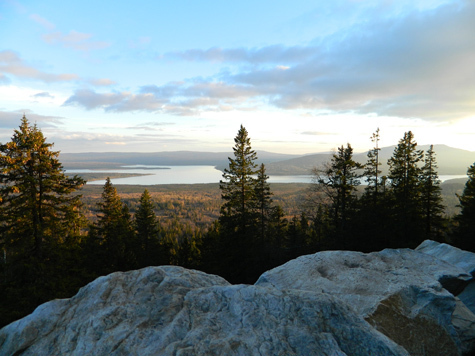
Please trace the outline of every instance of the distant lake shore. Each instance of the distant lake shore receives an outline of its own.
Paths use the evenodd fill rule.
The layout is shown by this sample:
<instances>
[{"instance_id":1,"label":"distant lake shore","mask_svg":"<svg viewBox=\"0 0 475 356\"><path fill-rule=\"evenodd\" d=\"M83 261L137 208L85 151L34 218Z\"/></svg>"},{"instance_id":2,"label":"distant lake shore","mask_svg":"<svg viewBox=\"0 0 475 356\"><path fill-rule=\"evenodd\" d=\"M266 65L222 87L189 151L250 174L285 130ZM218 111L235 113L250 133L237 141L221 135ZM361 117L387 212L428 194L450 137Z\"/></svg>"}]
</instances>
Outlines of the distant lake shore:
<instances>
[{"instance_id":1,"label":"distant lake shore","mask_svg":"<svg viewBox=\"0 0 475 356\"><path fill-rule=\"evenodd\" d=\"M119 168L101 169L96 168L90 169L66 169L66 173L70 175L76 174L88 181L88 184L104 184L108 176L113 184L138 185L177 184L197 184L218 183L222 178L223 172L217 169L213 166L198 165L192 166L162 166L134 165L132 166L123 166ZM313 175L269 175L268 183L312 183ZM458 179L467 178L467 175L443 175L438 178L443 182L452 179Z\"/></svg>"}]
</instances>

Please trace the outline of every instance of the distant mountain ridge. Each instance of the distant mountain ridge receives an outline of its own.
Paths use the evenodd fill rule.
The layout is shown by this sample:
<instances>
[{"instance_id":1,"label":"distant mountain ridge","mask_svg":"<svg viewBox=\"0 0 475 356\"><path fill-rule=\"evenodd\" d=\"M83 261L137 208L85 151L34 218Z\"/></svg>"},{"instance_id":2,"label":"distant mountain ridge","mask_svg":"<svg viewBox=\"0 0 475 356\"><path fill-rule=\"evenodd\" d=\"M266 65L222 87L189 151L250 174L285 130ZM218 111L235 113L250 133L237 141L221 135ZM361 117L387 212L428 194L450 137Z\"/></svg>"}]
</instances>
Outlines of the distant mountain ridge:
<instances>
[{"instance_id":1,"label":"distant mountain ridge","mask_svg":"<svg viewBox=\"0 0 475 356\"><path fill-rule=\"evenodd\" d=\"M60 153L60 160L66 169L84 169L89 168L93 169L108 168L117 168L122 166L137 165L179 166L196 165L207 165L219 167L227 167L228 163L228 158L233 156L233 152L210 152L188 151L164 151L160 152L97 152L75 153ZM265 164L299 157L299 155L283 154L264 151L259 151L258 154L259 161Z\"/></svg>"},{"instance_id":2,"label":"distant mountain ridge","mask_svg":"<svg viewBox=\"0 0 475 356\"><path fill-rule=\"evenodd\" d=\"M436 157L438 167L437 171L439 175L462 175L466 174L468 167L475 163L475 152L455 148L444 145L434 145L434 150ZM333 153L319 153L299 157L277 162L273 162L266 165L266 170L268 174L277 174L300 175L311 174L312 169L321 165L331 160ZM395 146L382 147L379 156L383 174L387 174L388 169L387 162L394 152ZM367 162L367 152L362 153L354 153L354 160L363 164ZM417 148L425 152L429 149L430 145L421 145Z\"/></svg>"},{"instance_id":3,"label":"distant mountain ridge","mask_svg":"<svg viewBox=\"0 0 475 356\"><path fill-rule=\"evenodd\" d=\"M201 165L210 165L222 170L228 166L228 157L233 157L233 152L209 152L187 151L164 151L162 152L106 152L100 153L96 152L80 153L61 153L60 160L66 169L112 169L124 166L141 165L168 166ZM257 150L258 162L266 164L266 172L270 175L310 175L312 168L319 166L330 160L333 153L320 153L303 155L283 154ZM468 167L475 162L475 152L455 148L444 145L434 145L438 167L438 175L462 175L466 174ZM383 174L387 173L387 161L393 154L395 146L381 147L380 156L380 161L382 165ZM364 164L367 160L367 153L354 153L354 160ZM429 145L422 145L417 147L425 152L429 149Z\"/></svg>"}]
</instances>

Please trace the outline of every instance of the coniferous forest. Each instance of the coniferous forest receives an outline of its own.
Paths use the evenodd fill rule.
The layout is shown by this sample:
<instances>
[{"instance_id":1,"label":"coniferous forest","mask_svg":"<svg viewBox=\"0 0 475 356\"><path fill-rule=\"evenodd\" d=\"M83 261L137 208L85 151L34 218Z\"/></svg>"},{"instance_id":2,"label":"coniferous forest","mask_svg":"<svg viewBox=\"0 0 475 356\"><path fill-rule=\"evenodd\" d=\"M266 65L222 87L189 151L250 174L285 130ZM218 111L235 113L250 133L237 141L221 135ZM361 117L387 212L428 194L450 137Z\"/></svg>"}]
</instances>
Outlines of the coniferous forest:
<instances>
[{"instance_id":1,"label":"coniferous forest","mask_svg":"<svg viewBox=\"0 0 475 356\"><path fill-rule=\"evenodd\" d=\"M298 200L292 198L292 204L286 203L285 188L277 197L268 181L265 164L260 164L246 129L242 125L234 139L233 154L213 195L197 202L191 197L179 200L177 193L169 193L169 200L159 199L146 188L137 199L121 195L108 178L99 192L83 197L85 180L78 176L66 175L53 144L47 142L40 129L23 117L20 127L14 131L11 141L0 145L0 327L30 313L40 304L51 299L71 297L81 287L101 275L156 265L172 264L220 275L232 283L253 283L265 271L300 255L331 249L352 250L367 252L388 248L415 247L427 238L448 243L475 252L475 164L468 167L465 187L456 197L460 211L453 216L447 215L442 198L442 190L437 171L437 155L432 146L425 152L418 149L414 135L409 131L400 139L388 163L389 173L382 175L379 153L380 131L376 130L371 137L374 147L368 152L366 165L353 161L353 149L349 143L338 148L328 163L313 169L313 183L300 190ZM194 206L200 205L200 209L183 209L188 204Z\"/></svg>"}]
</instances>

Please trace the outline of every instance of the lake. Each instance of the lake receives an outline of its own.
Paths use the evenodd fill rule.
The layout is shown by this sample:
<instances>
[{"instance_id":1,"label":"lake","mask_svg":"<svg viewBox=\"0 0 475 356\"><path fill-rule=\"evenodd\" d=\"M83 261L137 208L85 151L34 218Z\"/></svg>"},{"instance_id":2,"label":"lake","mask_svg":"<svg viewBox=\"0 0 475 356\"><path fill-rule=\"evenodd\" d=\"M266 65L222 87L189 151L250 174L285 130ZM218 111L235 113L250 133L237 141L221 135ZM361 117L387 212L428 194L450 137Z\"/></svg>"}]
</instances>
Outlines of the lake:
<instances>
[{"instance_id":1,"label":"lake","mask_svg":"<svg viewBox=\"0 0 475 356\"><path fill-rule=\"evenodd\" d=\"M218 183L222 178L222 172L218 170L213 166L204 166L200 165L192 166L148 166L139 165L135 166L125 166L121 169L102 170L80 169L73 169L65 171L68 173L88 173L99 172L144 174L142 176L138 176L123 178L111 178L112 184L139 185L176 184L195 184ZM312 183L312 175L271 175L267 181L271 183ZM467 175L439 176L442 181L455 178L467 178ZM86 184L104 185L105 180L95 180Z\"/></svg>"}]
</instances>

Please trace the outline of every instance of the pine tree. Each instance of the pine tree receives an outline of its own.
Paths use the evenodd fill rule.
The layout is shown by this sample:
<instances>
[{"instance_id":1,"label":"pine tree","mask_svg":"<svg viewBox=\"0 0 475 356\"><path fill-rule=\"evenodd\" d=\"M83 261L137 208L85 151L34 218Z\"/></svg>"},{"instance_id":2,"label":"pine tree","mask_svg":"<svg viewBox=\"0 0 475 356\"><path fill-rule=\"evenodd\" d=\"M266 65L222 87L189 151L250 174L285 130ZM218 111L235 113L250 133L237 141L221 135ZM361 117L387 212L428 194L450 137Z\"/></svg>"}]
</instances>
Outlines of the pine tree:
<instances>
[{"instance_id":1,"label":"pine tree","mask_svg":"<svg viewBox=\"0 0 475 356\"><path fill-rule=\"evenodd\" d=\"M381 174L382 172L380 168L381 164L379 157L379 153L381 149L379 147L380 136L378 127L375 133L372 134L371 140L375 146L368 152L367 156L368 158L363 175L366 177L367 186L365 187L366 194L371 196L374 203L378 198L378 194L380 193L381 179Z\"/></svg>"},{"instance_id":2,"label":"pine tree","mask_svg":"<svg viewBox=\"0 0 475 356\"><path fill-rule=\"evenodd\" d=\"M224 202L221 208L219 220L224 229L229 232L237 232L245 234L255 227L255 204L256 200L255 191L256 180L253 176L257 173L257 165L254 160L257 160L257 154L251 147L251 143L246 129L241 125L240 129L234 140L236 145L233 148L234 154L234 158L228 158L229 162L229 167L224 170L223 177L226 181L220 181L221 196Z\"/></svg>"},{"instance_id":3,"label":"pine tree","mask_svg":"<svg viewBox=\"0 0 475 356\"><path fill-rule=\"evenodd\" d=\"M145 189L139 200L139 205L134 217L134 225L139 239L145 243L152 240L159 238L160 229L160 225L157 217L154 211L154 205L151 197L149 191Z\"/></svg>"},{"instance_id":4,"label":"pine tree","mask_svg":"<svg viewBox=\"0 0 475 356\"><path fill-rule=\"evenodd\" d=\"M458 195L459 202L459 206L461 209L460 213L456 217L456 221L458 222L458 226L456 230L454 239L456 244L461 248L470 251L475 252L475 163L468 168L467 173L468 179L465 185L462 195Z\"/></svg>"},{"instance_id":5,"label":"pine tree","mask_svg":"<svg viewBox=\"0 0 475 356\"><path fill-rule=\"evenodd\" d=\"M221 263L224 277L230 281L251 283L258 276L254 275L258 273L253 266L258 228L258 215L256 209L256 183L257 165L255 161L258 155L252 149L247 130L241 125L237 135L234 140L236 144L233 148L235 158L229 158L229 168L225 168L223 176L224 180L220 182L221 196L224 202L221 207L219 219L220 229L220 247L219 247Z\"/></svg>"},{"instance_id":6,"label":"pine tree","mask_svg":"<svg viewBox=\"0 0 475 356\"><path fill-rule=\"evenodd\" d=\"M169 257L167 251L167 246L161 238L161 230L159 221L154 211L154 204L150 195L149 191L145 189L139 200L139 205L134 217L134 225L136 234L137 244L135 248L138 261L140 267L155 265L169 264Z\"/></svg>"},{"instance_id":7,"label":"pine tree","mask_svg":"<svg viewBox=\"0 0 475 356\"><path fill-rule=\"evenodd\" d=\"M395 240L395 247L416 247L421 238L423 231L421 228L422 215L421 202L421 188L420 179L422 171L418 164L423 160L423 151L417 149L417 144L411 131L407 131L395 149L392 157L388 160L389 170L388 178L390 179L391 191L394 201L393 209Z\"/></svg>"},{"instance_id":8,"label":"pine tree","mask_svg":"<svg viewBox=\"0 0 475 356\"><path fill-rule=\"evenodd\" d=\"M266 239L267 231L269 227L270 220L272 212L272 194L269 183L267 181L269 177L267 175L265 169L265 165L261 164L257 172L257 177L255 187L256 206L257 214L258 226L260 233L260 237L263 241Z\"/></svg>"},{"instance_id":9,"label":"pine tree","mask_svg":"<svg viewBox=\"0 0 475 356\"><path fill-rule=\"evenodd\" d=\"M356 230L359 234L357 239L358 243L357 250L364 252L369 252L379 250L387 247L387 224L390 219L390 213L388 207L392 205L386 189L386 183L387 177L382 175L381 167L379 142L380 138L379 127L370 138L374 145L367 155L367 160L363 174L367 183L365 190L359 201L359 205L358 218L359 226Z\"/></svg>"},{"instance_id":10,"label":"pine tree","mask_svg":"<svg viewBox=\"0 0 475 356\"><path fill-rule=\"evenodd\" d=\"M421 186L421 194L422 212L425 228L425 239L439 239L442 228L444 207L442 203L442 198L441 194L442 190L440 186L441 181L438 178L436 156L432 144L428 150L427 150L424 161L424 166L422 167Z\"/></svg>"},{"instance_id":11,"label":"pine tree","mask_svg":"<svg viewBox=\"0 0 475 356\"><path fill-rule=\"evenodd\" d=\"M349 143L346 147L342 146L338 148L338 152L332 156L332 160L321 168L317 168L313 171L315 175L316 181L315 189L327 198L331 222L335 236L339 239L337 248L349 248L348 235L351 229L351 221L354 216L357 200L356 192L360 182L361 174L357 172L363 168L361 164L353 160L353 149Z\"/></svg>"},{"instance_id":12,"label":"pine tree","mask_svg":"<svg viewBox=\"0 0 475 356\"><path fill-rule=\"evenodd\" d=\"M89 235L89 239L92 244L95 244L100 253L99 256L94 256L98 259L99 267L97 273L104 274L119 271L123 271L135 268L137 263L134 248L135 241L132 220L128 206L123 203L115 188L108 177L103 188L102 199L99 203L99 213L97 221L90 229Z\"/></svg>"},{"instance_id":13,"label":"pine tree","mask_svg":"<svg viewBox=\"0 0 475 356\"><path fill-rule=\"evenodd\" d=\"M4 247L9 255L18 253L33 256L39 259L43 257L45 248L55 243L61 243L70 235L78 234L82 218L80 211L80 196L72 194L86 182L78 176L70 177L66 176L62 166L58 159L59 153L51 150L53 144L47 143L46 139L36 125L31 126L24 115L19 129L15 130L11 141L5 144L0 145L0 204L1 234Z\"/></svg>"},{"instance_id":14,"label":"pine tree","mask_svg":"<svg viewBox=\"0 0 475 356\"><path fill-rule=\"evenodd\" d=\"M59 152L52 150L53 144L47 142L41 130L35 125L31 125L24 115L19 129L15 130L10 142L0 145L0 248L3 263L0 263L0 327L33 311L36 306L50 299L69 297L78 287L75 282L83 283L80 276L78 246L80 231L84 223L84 218L81 211L80 195L75 192L86 182L78 176L67 177L59 160ZM75 268L74 277L70 273L71 268Z\"/></svg>"}]
</instances>

